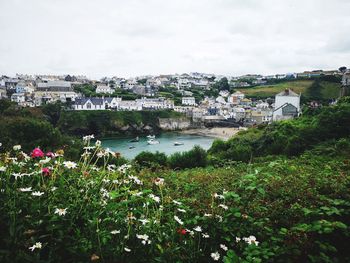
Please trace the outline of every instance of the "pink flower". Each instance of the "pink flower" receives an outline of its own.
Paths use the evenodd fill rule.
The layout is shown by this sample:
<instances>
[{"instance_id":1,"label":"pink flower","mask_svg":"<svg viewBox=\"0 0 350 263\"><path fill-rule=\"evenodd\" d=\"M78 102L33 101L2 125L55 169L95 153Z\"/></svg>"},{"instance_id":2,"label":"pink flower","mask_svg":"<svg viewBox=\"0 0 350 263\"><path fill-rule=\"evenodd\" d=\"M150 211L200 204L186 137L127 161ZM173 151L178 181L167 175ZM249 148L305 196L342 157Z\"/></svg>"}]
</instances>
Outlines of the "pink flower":
<instances>
[{"instance_id":1,"label":"pink flower","mask_svg":"<svg viewBox=\"0 0 350 263\"><path fill-rule=\"evenodd\" d=\"M54 158L55 156L56 155L52 152L47 152L46 155L47 157Z\"/></svg>"},{"instance_id":2,"label":"pink flower","mask_svg":"<svg viewBox=\"0 0 350 263\"><path fill-rule=\"evenodd\" d=\"M31 156L32 158L43 157L44 157L44 153L43 152L40 148L36 148L32 151Z\"/></svg>"},{"instance_id":3,"label":"pink flower","mask_svg":"<svg viewBox=\"0 0 350 263\"><path fill-rule=\"evenodd\" d=\"M50 169L46 167L42 168L42 174L45 176L49 176L50 174Z\"/></svg>"}]
</instances>

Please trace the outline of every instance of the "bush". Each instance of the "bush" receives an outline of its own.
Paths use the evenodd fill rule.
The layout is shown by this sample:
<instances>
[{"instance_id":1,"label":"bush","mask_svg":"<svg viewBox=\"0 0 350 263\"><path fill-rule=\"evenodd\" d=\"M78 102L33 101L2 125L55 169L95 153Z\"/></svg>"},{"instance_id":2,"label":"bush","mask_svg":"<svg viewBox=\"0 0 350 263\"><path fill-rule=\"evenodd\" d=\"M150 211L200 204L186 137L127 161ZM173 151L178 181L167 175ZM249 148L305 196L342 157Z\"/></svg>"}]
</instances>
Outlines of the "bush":
<instances>
[{"instance_id":1,"label":"bush","mask_svg":"<svg viewBox=\"0 0 350 263\"><path fill-rule=\"evenodd\" d=\"M167 156L163 153L158 152L158 151L155 153L144 151L140 153L134 158L134 160L135 162L142 167L153 168L151 167L158 166L166 166L167 162Z\"/></svg>"},{"instance_id":2,"label":"bush","mask_svg":"<svg viewBox=\"0 0 350 263\"><path fill-rule=\"evenodd\" d=\"M195 167L205 167L207 164L207 152L199 146L195 146L192 150L185 152L178 152L171 155L168 160L169 166L174 169L194 168Z\"/></svg>"}]
</instances>

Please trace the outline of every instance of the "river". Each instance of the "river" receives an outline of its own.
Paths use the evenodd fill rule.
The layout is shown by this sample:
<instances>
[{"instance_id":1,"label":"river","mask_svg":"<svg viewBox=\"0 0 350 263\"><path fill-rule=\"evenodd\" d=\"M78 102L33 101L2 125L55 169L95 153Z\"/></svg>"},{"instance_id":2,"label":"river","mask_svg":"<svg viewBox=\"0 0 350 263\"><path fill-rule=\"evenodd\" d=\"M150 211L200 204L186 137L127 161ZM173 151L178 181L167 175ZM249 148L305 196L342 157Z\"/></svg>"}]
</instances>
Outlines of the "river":
<instances>
[{"instance_id":1,"label":"river","mask_svg":"<svg viewBox=\"0 0 350 263\"><path fill-rule=\"evenodd\" d=\"M130 137L123 137L103 139L102 142L102 146L105 148L109 148L113 151L121 153L123 157L128 159L132 159L141 152L144 151L156 152L157 151L162 152L168 155L178 152L187 151L191 149L196 145L200 146L204 149L209 149L216 138L204 136L184 134L172 132L165 132L156 137L156 140L160 142L160 144L148 145L147 141L148 139L144 136L140 136L139 142L129 142L134 138ZM174 142L179 142L184 145L174 146ZM129 149L130 146L134 146L136 148Z\"/></svg>"}]
</instances>

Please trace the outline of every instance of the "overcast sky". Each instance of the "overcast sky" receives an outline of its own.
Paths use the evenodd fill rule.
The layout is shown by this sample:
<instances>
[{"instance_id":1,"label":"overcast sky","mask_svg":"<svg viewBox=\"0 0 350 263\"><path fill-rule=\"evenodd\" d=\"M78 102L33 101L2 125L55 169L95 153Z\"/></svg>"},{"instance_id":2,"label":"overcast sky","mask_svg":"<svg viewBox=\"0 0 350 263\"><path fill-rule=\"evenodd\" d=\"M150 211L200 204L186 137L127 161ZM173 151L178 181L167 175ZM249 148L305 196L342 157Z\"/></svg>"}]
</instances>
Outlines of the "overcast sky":
<instances>
[{"instance_id":1,"label":"overcast sky","mask_svg":"<svg viewBox=\"0 0 350 263\"><path fill-rule=\"evenodd\" d=\"M104 76L127 76L192 72L201 72L231 75L254 73L265 74L295 72L312 69L335 69L343 65L350 67L350 0L344 0L107 0L0 0L0 74L13 75L17 73L42 74L82 74L96 78Z\"/></svg>"}]
</instances>

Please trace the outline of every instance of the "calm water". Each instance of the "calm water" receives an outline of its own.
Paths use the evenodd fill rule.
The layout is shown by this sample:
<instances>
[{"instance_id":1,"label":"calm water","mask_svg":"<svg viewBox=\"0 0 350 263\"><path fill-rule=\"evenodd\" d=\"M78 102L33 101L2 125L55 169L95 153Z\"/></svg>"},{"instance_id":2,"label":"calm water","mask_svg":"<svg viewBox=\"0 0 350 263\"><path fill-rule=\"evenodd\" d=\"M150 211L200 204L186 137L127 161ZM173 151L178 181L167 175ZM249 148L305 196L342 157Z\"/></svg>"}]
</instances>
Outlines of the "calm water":
<instances>
[{"instance_id":1,"label":"calm water","mask_svg":"<svg viewBox=\"0 0 350 263\"><path fill-rule=\"evenodd\" d=\"M133 137L116 138L106 139L102 139L102 146L121 153L123 157L130 159L134 158L137 155L143 151L157 152L155 151L163 152L168 155L169 155L175 152L187 151L191 149L196 145L198 145L205 149L209 149L215 139L215 138L196 135L189 135L177 133L167 133L163 133L155 138L161 143L153 145L148 145L147 142L148 139L144 136L139 136L140 139L139 142L130 142ZM180 142L184 145L174 146L174 142ZM130 146L136 146L132 149L129 149Z\"/></svg>"}]
</instances>

